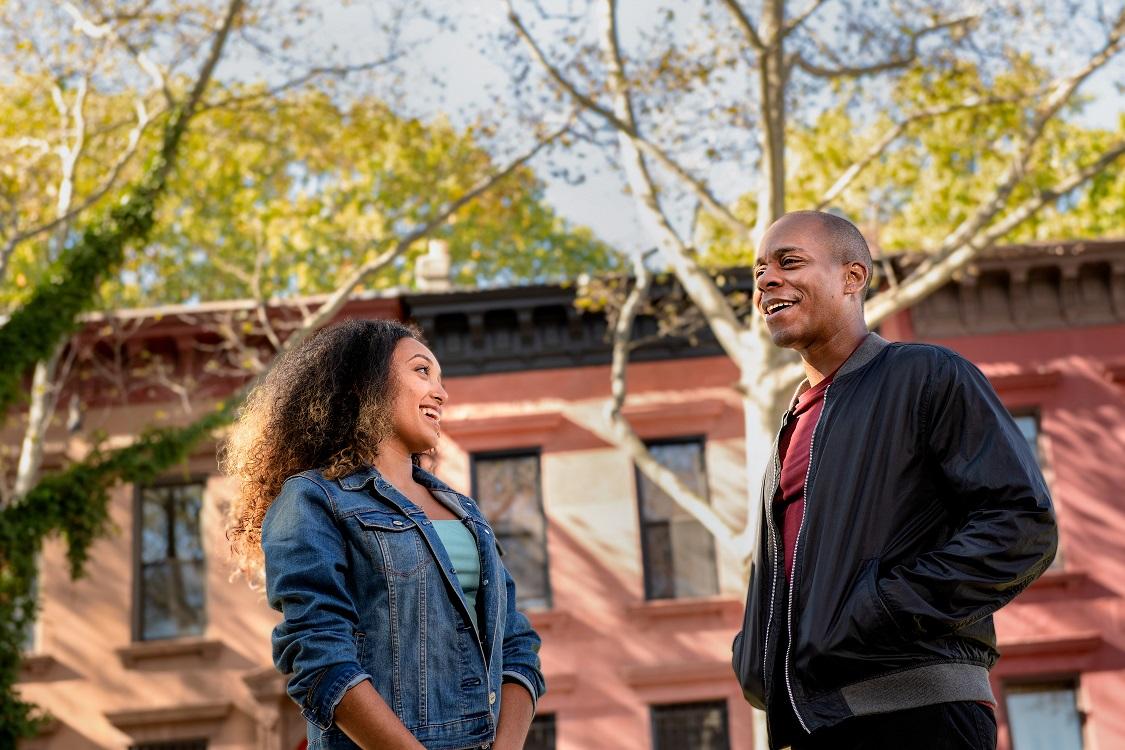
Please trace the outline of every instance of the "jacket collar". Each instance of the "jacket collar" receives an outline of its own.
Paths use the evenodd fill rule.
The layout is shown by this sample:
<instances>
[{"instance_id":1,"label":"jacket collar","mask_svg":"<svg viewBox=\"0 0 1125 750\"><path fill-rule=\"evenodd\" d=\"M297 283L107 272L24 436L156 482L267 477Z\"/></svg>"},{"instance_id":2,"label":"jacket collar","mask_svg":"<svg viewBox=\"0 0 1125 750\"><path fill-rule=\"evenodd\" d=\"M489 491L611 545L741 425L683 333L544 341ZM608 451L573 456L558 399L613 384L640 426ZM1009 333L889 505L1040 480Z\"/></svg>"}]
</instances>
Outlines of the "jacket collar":
<instances>
[{"instance_id":1,"label":"jacket collar","mask_svg":"<svg viewBox=\"0 0 1125 750\"><path fill-rule=\"evenodd\" d=\"M462 504L462 496L436 477L418 466L413 466L413 479L429 489L432 495L448 508L459 518L465 517L468 513ZM393 488L374 466L366 466L349 475L340 478L338 482L343 489L350 491L357 491L365 489L369 485L373 485L380 494L386 494L385 488Z\"/></svg>"},{"instance_id":2,"label":"jacket collar","mask_svg":"<svg viewBox=\"0 0 1125 750\"><path fill-rule=\"evenodd\" d=\"M839 378L861 368L870 362L884 349L889 346L889 342L876 333L870 331L858 347L840 367L836 372L834 378ZM797 387L789 405L789 410L795 406L798 398L811 387L807 379L803 379Z\"/></svg>"}]
</instances>

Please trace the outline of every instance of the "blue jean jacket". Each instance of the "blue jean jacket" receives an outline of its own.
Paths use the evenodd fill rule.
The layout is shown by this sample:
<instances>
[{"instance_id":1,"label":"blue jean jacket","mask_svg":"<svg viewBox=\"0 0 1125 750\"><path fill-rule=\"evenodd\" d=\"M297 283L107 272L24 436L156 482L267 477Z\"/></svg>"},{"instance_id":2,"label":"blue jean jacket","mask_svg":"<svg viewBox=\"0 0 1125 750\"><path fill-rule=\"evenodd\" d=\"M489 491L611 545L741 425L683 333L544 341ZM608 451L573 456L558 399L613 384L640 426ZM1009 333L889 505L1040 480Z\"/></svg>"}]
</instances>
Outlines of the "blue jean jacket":
<instances>
[{"instance_id":1,"label":"blue jean jacket","mask_svg":"<svg viewBox=\"0 0 1125 750\"><path fill-rule=\"evenodd\" d=\"M268 601L285 616L272 635L273 659L280 672L289 675L288 692L308 721L309 750L357 747L334 724L334 710L347 690L368 679L407 728L430 750L457 750L487 746L495 736L503 682L519 683L537 700L546 691L538 656L540 640L525 616L515 609L515 584L502 562L492 530L472 500L456 492L419 467L413 477L458 516L475 537L482 567L478 597L480 633L474 628L452 564L434 528L421 509L383 479L373 467L337 480L327 480L316 470L289 477L265 516L262 531Z\"/></svg>"}]
</instances>

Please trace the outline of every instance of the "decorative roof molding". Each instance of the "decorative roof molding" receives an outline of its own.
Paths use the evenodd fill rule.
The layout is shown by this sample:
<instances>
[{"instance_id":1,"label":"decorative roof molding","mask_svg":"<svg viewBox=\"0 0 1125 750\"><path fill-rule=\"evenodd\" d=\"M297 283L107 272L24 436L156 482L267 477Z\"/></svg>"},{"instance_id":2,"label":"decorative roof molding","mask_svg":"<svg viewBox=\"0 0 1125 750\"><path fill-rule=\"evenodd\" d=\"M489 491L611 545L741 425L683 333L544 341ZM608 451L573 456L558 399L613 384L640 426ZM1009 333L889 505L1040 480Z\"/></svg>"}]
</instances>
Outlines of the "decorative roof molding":
<instances>
[{"instance_id":1,"label":"decorative roof molding","mask_svg":"<svg viewBox=\"0 0 1125 750\"><path fill-rule=\"evenodd\" d=\"M1012 332L1125 323L1125 240L1101 240L1060 243L1041 243L993 248L967 267L952 281L910 309L915 334L922 338L940 338L974 334ZM921 259L907 254L894 259L896 269L905 274Z\"/></svg>"}]
</instances>

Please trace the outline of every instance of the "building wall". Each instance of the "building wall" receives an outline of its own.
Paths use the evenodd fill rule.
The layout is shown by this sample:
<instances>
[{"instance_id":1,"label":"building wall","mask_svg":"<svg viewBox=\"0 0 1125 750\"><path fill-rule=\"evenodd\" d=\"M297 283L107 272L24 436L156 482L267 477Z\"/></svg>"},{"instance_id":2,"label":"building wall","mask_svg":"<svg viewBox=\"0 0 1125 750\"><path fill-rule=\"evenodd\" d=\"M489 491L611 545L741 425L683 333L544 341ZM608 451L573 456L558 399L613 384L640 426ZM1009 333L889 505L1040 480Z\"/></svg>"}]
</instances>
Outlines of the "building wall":
<instances>
[{"instance_id":1,"label":"building wall","mask_svg":"<svg viewBox=\"0 0 1125 750\"><path fill-rule=\"evenodd\" d=\"M994 690L1002 697L1008 684L1077 677L1079 709L1086 715L1084 739L1091 750L1125 747L1125 534L1125 377L1125 324L1072 329L973 335L933 339L967 356L991 378L1005 404L1015 411L1036 410L1040 416L1040 447L1060 526L1060 562L995 617L1002 656L993 674ZM1010 747L1009 731L1001 726L1000 750Z\"/></svg>"},{"instance_id":2,"label":"building wall","mask_svg":"<svg viewBox=\"0 0 1125 750\"><path fill-rule=\"evenodd\" d=\"M449 399L436 473L461 491L470 491L472 454L518 449L539 450L553 608L530 614L544 641L542 656L549 687L539 711L556 715L558 747L563 750L640 750L652 747L650 706L701 700L726 700L732 749L751 747L751 714L729 669L730 643L740 624L744 593L739 561L719 554L719 594L702 599L646 601L635 471L626 455L612 446L607 419L609 375L598 325L573 316L562 297L551 304L563 313L511 315L520 326L490 340L487 304L471 314L457 368L446 376ZM1077 678L1079 707L1086 713L1085 748L1100 750L1125 746L1125 548L1125 501L1125 326L1050 318L1052 329L1014 330L1036 316L1024 312L1010 320L992 292L1018 288L989 281L984 305L965 307L965 291L943 291L917 319L900 315L882 329L889 338L931 340L959 351L981 366L1010 408L1038 410L1045 468L1056 502L1062 537L1062 562L996 616L1002 657L994 675L1001 717L1000 750L1010 750L1004 695L1019 681ZM202 449L176 477L209 476L202 524L207 558L207 625L202 637L137 644L132 629L135 492L129 487L115 492L112 511L118 532L94 545L86 578L69 582L61 543L51 542L43 556L43 607L36 653L25 661L22 693L55 714L57 722L28 748L123 748L136 741L208 736L211 748L295 749L304 726L269 661L269 632L278 616L240 580L231 581L221 514L231 486L215 474L213 447ZM737 525L746 518L743 424L734 366L723 356L687 356L679 348L630 365L628 417L644 439L703 437L710 500ZM122 408L106 405L88 414L87 423L123 440L167 406L154 400ZM485 373L476 353L483 347L507 354L515 371ZM521 369L526 351L564 363L579 340L582 357L552 369ZM1031 272L1032 292L1017 294L1023 306L1055 289ZM987 329L975 330L965 309L990 310ZM82 447L55 433L54 449L79 455ZM539 337L545 322L557 320L562 340ZM1114 305L1116 287L1089 298ZM449 301L433 318L451 315L463 301ZM1109 318L1125 319L1124 307L1110 307ZM767 458L750 456L755 473Z\"/></svg>"}]
</instances>

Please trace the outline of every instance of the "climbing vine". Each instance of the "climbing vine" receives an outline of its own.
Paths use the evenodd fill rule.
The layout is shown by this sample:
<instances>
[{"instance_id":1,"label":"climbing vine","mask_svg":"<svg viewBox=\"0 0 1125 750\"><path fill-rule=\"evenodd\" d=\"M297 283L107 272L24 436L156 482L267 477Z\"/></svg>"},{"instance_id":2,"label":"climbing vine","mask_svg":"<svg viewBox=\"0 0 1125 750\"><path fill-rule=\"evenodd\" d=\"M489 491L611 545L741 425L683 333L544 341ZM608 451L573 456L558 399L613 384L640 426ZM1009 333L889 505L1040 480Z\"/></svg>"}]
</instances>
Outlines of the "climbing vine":
<instances>
[{"instance_id":1,"label":"climbing vine","mask_svg":"<svg viewBox=\"0 0 1125 750\"><path fill-rule=\"evenodd\" d=\"M0 512L0 748L15 747L17 739L35 736L44 720L33 705L19 699L14 689L19 676L20 653L26 631L36 615L35 581L38 553L45 538L57 534L64 539L71 577L81 578L92 543L111 529L108 508L110 490L119 483L150 483L169 468L186 460L194 446L231 421L238 399L222 403L218 408L188 426L147 431L128 447L110 451L95 450L84 460L43 478L26 496Z\"/></svg>"},{"instance_id":2,"label":"climbing vine","mask_svg":"<svg viewBox=\"0 0 1125 750\"><path fill-rule=\"evenodd\" d=\"M33 705L20 699L15 692L24 637L36 614L35 586L38 554L45 539L58 534L66 543L71 576L80 577L92 542L108 530L108 493L117 482L147 482L186 457L193 446L231 418L229 405L183 428L169 428L147 432L129 447L110 452L96 450L84 460L42 478L31 491L0 511L0 748L15 747L17 740L34 736L41 729L44 718ZM166 189L169 171L188 121L186 109L174 107L165 126L160 150L151 159L141 179L115 204L88 225L76 243L62 255L25 304L13 312L0 331L0 420L22 397L25 373L36 361L46 358L58 343L77 329L79 314L93 306L100 280L120 266L127 246L144 242L153 229L158 201Z\"/></svg>"}]
</instances>

